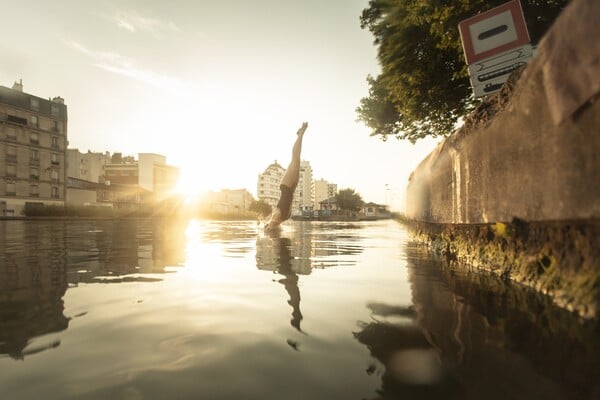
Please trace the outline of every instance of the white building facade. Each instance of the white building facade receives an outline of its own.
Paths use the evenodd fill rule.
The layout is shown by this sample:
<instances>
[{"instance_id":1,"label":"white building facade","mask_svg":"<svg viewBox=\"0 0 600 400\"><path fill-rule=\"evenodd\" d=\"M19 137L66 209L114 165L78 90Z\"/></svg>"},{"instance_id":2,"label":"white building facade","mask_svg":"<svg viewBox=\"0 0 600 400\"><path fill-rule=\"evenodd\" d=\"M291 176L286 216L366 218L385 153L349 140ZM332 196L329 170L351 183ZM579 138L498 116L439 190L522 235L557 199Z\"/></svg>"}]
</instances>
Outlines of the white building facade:
<instances>
[{"instance_id":1,"label":"white building facade","mask_svg":"<svg viewBox=\"0 0 600 400\"><path fill-rule=\"evenodd\" d=\"M314 209L314 189L312 167L308 161L301 161L300 168L299 182L294 194L294 198L292 208L292 215L301 215L302 212L311 211Z\"/></svg>"},{"instance_id":2,"label":"white building facade","mask_svg":"<svg viewBox=\"0 0 600 400\"><path fill-rule=\"evenodd\" d=\"M257 186L257 195L258 199L263 201L274 208L278 203L281 192L279 186L285 172L285 169L275 161L266 168L263 173L259 174Z\"/></svg>"},{"instance_id":3,"label":"white building facade","mask_svg":"<svg viewBox=\"0 0 600 400\"><path fill-rule=\"evenodd\" d=\"M305 211L312 211L314 208L314 188L312 167L308 161L301 161L299 179L298 185L295 190L292 205L292 215L297 216L301 215ZM280 197L280 182L286 170L276 161L268 166L263 173L259 174L257 188L257 195L258 199L264 201L272 207L276 207Z\"/></svg>"}]
</instances>

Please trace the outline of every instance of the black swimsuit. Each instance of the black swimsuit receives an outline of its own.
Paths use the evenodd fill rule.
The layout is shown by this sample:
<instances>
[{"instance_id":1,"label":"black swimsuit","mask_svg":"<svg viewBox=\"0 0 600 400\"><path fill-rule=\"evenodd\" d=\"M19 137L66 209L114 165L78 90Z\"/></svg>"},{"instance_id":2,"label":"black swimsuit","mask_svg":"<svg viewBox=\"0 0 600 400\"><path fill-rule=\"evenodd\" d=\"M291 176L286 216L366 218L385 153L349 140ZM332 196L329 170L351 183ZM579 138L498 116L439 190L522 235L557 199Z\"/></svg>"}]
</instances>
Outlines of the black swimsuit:
<instances>
[{"instance_id":1,"label":"black swimsuit","mask_svg":"<svg viewBox=\"0 0 600 400\"><path fill-rule=\"evenodd\" d=\"M293 198L293 190L286 185L282 184L280 186L281 194L280 199L276 207L280 209L282 221L288 219L291 215L291 206Z\"/></svg>"}]
</instances>

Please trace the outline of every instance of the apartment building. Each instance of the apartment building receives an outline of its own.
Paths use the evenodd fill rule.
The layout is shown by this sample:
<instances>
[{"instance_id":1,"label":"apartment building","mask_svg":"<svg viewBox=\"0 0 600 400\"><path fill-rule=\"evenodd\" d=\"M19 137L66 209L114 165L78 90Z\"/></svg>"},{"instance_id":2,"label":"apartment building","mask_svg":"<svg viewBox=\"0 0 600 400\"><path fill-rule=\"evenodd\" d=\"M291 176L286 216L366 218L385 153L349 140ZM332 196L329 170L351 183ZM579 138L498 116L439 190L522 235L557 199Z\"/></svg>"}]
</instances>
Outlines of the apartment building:
<instances>
[{"instance_id":1,"label":"apartment building","mask_svg":"<svg viewBox=\"0 0 600 400\"><path fill-rule=\"evenodd\" d=\"M257 197L274 208L277 204L281 193L279 186L282 178L286 170L276 161L275 161L267 167L258 177L257 190Z\"/></svg>"},{"instance_id":2,"label":"apartment building","mask_svg":"<svg viewBox=\"0 0 600 400\"><path fill-rule=\"evenodd\" d=\"M109 152L103 153L89 151L86 153L82 153L77 149L67 149L67 175L69 178L73 178L90 182L101 183L104 173L104 165L111 163L111 157Z\"/></svg>"},{"instance_id":3,"label":"apartment building","mask_svg":"<svg viewBox=\"0 0 600 400\"><path fill-rule=\"evenodd\" d=\"M301 161L300 166L300 172L298 185L294 194L294 198L292 208L293 215L301 215L303 212L312 211L314 206L314 189L312 167L308 161Z\"/></svg>"},{"instance_id":4,"label":"apartment building","mask_svg":"<svg viewBox=\"0 0 600 400\"><path fill-rule=\"evenodd\" d=\"M314 207L314 190L312 168L308 161L301 161L300 168L299 181L295 191L292 203L292 215L297 216L302 215L302 211L311 211ZM277 205L281 193L279 186L282 178L286 170L276 161L268 166L263 173L259 174L257 188L257 195L259 199L274 207Z\"/></svg>"},{"instance_id":5,"label":"apartment building","mask_svg":"<svg viewBox=\"0 0 600 400\"><path fill-rule=\"evenodd\" d=\"M337 193L338 189L337 188L337 184L331 183L324 179L314 180L314 209L319 211L320 207L320 203L325 200L334 197Z\"/></svg>"},{"instance_id":6,"label":"apartment building","mask_svg":"<svg viewBox=\"0 0 600 400\"><path fill-rule=\"evenodd\" d=\"M67 107L61 97L46 99L23 92L23 85L21 81L15 83L12 88L0 86L0 216L20 216L26 205L65 205L66 188Z\"/></svg>"},{"instance_id":7,"label":"apartment building","mask_svg":"<svg viewBox=\"0 0 600 400\"><path fill-rule=\"evenodd\" d=\"M131 156L123 157L119 153L115 153L111 158L111 162L104 165L104 180L106 184L111 185L115 184L139 189L139 202L160 202L169 199L173 194L173 190L177 185L179 177L179 168L172 166L166 164L166 157L162 155L147 153L138 153L138 161Z\"/></svg>"}]
</instances>

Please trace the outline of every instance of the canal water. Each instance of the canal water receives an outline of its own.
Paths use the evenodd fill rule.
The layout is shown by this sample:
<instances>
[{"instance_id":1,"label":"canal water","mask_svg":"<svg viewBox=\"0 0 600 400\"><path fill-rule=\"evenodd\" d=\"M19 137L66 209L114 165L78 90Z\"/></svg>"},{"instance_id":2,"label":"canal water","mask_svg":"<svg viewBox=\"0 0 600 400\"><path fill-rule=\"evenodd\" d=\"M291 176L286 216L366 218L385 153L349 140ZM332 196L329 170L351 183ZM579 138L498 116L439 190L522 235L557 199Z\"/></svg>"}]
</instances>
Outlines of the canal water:
<instances>
[{"instance_id":1,"label":"canal water","mask_svg":"<svg viewBox=\"0 0 600 400\"><path fill-rule=\"evenodd\" d=\"M421 245L413 243L402 226L393 221L349 223L291 222L276 236L265 236L255 222L222 222L157 219L151 220L94 221L0 221L0 399L15 399L499 399L600 399L600 338L598 327L553 306L547 298L489 274L450 268Z\"/></svg>"}]
</instances>

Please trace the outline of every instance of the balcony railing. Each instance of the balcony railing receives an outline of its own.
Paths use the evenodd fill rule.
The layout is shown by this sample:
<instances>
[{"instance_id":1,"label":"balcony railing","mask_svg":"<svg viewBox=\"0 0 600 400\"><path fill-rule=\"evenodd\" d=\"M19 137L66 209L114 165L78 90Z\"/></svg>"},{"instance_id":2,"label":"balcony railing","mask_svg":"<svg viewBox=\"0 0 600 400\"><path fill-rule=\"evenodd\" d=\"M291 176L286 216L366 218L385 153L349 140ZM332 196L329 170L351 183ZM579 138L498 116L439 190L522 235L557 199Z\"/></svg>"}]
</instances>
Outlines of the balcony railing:
<instances>
[{"instance_id":1,"label":"balcony railing","mask_svg":"<svg viewBox=\"0 0 600 400\"><path fill-rule=\"evenodd\" d=\"M14 192L8 192L8 190L5 194L7 195L5 196L16 196L16 192L12 191Z\"/></svg>"},{"instance_id":2,"label":"balcony railing","mask_svg":"<svg viewBox=\"0 0 600 400\"><path fill-rule=\"evenodd\" d=\"M60 165L60 161L56 160L52 160L51 163L53 165Z\"/></svg>"},{"instance_id":3,"label":"balcony railing","mask_svg":"<svg viewBox=\"0 0 600 400\"><path fill-rule=\"evenodd\" d=\"M30 177L31 180L37 180L35 181L39 180L40 176L39 178L39 175L37 175L31 174Z\"/></svg>"},{"instance_id":4,"label":"balcony railing","mask_svg":"<svg viewBox=\"0 0 600 400\"><path fill-rule=\"evenodd\" d=\"M17 161L17 156L12 154L6 154L6 161L9 162L16 163Z\"/></svg>"},{"instance_id":5,"label":"balcony railing","mask_svg":"<svg viewBox=\"0 0 600 400\"><path fill-rule=\"evenodd\" d=\"M40 162L39 159L30 159L30 165L39 166Z\"/></svg>"},{"instance_id":6,"label":"balcony railing","mask_svg":"<svg viewBox=\"0 0 600 400\"><path fill-rule=\"evenodd\" d=\"M39 144L39 139L30 139L30 144L40 145Z\"/></svg>"},{"instance_id":7,"label":"balcony railing","mask_svg":"<svg viewBox=\"0 0 600 400\"><path fill-rule=\"evenodd\" d=\"M39 193L30 193L30 197L39 197Z\"/></svg>"},{"instance_id":8,"label":"balcony railing","mask_svg":"<svg viewBox=\"0 0 600 400\"><path fill-rule=\"evenodd\" d=\"M13 142L17 142L17 137L15 136L8 136L7 134L6 139L8 141Z\"/></svg>"}]
</instances>

